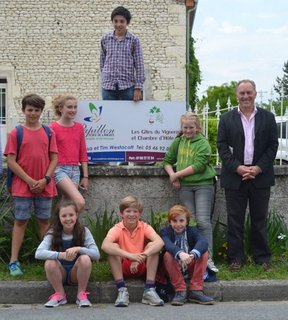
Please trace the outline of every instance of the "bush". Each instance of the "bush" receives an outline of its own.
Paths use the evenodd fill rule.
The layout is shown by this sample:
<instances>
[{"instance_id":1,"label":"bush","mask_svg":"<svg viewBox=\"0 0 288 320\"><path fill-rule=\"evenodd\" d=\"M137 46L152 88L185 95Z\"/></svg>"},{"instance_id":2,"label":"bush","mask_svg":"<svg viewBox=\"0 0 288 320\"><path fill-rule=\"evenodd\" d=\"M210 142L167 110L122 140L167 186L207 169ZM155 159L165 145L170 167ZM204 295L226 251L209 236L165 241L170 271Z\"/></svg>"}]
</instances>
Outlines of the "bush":
<instances>
[{"instance_id":1,"label":"bush","mask_svg":"<svg viewBox=\"0 0 288 320\"><path fill-rule=\"evenodd\" d=\"M3 264L4 263L9 261L10 253L11 233L11 226L13 226L14 220L12 216L11 204L9 203L10 197L6 190L6 179L4 179L1 184L0 187L0 260Z\"/></svg>"},{"instance_id":2,"label":"bush","mask_svg":"<svg viewBox=\"0 0 288 320\"><path fill-rule=\"evenodd\" d=\"M101 248L102 243L109 229L119 222L119 218L118 215L114 216L114 210L111 211L110 215L108 215L106 208L103 214L95 213L95 219L90 216L91 215L85 214L84 216L87 223L87 226L91 232L98 247L100 251L101 255L101 259L107 260L107 254L102 251Z\"/></svg>"},{"instance_id":3,"label":"bush","mask_svg":"<svg viewBox=\"0 0 288 320\"><path fill-rule=\"evenodd\" d=\"M267 227L268 241L270 249L272 255L276 257L280 257L288 254L288 229L285 221L283 216L275 211L276 210L272 210L268 213L267 222ZM227 241L227 225L223 223L218 220L215 225L213 233L213 240L214 256L215 260L226 260L227 256L227 250L228 246ZM245 220L244 239L244 248L246 256L251 260L252 253L251 244L251 228L250 215L247 215Z\"/></svg>"}]
</instances>

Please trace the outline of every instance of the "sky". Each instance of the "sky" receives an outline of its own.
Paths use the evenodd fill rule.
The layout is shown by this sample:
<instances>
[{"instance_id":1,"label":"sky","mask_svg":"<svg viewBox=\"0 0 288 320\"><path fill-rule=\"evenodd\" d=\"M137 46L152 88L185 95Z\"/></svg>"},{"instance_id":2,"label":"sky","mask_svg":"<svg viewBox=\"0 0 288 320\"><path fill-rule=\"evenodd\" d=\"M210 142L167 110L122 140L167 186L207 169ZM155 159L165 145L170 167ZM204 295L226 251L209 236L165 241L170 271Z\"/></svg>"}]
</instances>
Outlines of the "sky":
<instances>
[{"instance_id":1,"label":"sky","mask_svg":"<svg viewBox=\"0 0 288 320\"><path fill-rule=\"evenodd\" d=\"M221 86L222 84L243 79L251 79L255 81L258 93L258 98L265 102L271 99L271 92L278 76L282 78L284 62L288 61L288 0L198 0L198 4L192 31L192 35L196 42L195 47L196 56L199 61L202 79L198 94L200 99L209 86ZM272 98L278 97L274 91Z\"/></svg>"}]
</instances>

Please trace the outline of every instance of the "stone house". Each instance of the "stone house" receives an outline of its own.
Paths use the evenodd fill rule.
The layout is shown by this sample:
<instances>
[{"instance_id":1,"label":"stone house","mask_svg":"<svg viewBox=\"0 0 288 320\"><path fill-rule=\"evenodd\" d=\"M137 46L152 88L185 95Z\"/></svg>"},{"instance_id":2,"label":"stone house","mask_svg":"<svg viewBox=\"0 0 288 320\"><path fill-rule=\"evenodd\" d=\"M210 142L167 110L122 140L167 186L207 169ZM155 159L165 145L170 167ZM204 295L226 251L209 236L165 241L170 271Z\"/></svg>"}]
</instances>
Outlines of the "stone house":
<instances>
[{"instance_id":1,"label":"stone house","mask_svg":"<svg viewBox=\"0 0 288 320\"><path fill-rule=\"evenodd\" d=\"M2 145L6 143L7 134L15 125L21 115L20 104L21 99L25 94L33 92L37 93L45 98L48 112L51 105L51 100L54 95L61 93L70 93L81 99L101 99L100 90L99 58L100 40L102 35L112 30L110 16L113 9L119 5L123 5L131 11L133 17L128 29L140 38L144 53L146 76L144 98L148 100L185 100L186 90L186 29L187 13L193 11L198 1L190 0L132 0L120 1L108 0L104 1L96 0L27 0L23 1L15 0L1 0L0 7L0 122ZM193 19L193 15L189 14L189 27Z\"/></svg>"}]
</instances>

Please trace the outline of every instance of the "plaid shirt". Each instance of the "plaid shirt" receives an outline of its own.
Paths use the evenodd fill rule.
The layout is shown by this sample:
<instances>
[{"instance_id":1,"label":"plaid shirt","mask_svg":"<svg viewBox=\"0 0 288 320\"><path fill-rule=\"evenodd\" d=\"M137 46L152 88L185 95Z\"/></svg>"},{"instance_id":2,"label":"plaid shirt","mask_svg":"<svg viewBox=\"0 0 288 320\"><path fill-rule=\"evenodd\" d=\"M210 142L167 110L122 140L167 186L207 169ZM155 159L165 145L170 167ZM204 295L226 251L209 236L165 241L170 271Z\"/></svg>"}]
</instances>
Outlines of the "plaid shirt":
<instances>
[{"instance_id":1,"label":"plaid shirt","mask_svg":"<svg viewBox=\"0 0 288 320\"><path fill-rule=\"evenodd\" d=\"M142 90L145 79L143 54L139 38L127 31L125 37L119 41L116 37L113 31L105 35L101 38L100 66L102 81L102 88L109 90L116 90L116 84L120 90L123 90L132 87Z\"/></svg>"}]
</instances>

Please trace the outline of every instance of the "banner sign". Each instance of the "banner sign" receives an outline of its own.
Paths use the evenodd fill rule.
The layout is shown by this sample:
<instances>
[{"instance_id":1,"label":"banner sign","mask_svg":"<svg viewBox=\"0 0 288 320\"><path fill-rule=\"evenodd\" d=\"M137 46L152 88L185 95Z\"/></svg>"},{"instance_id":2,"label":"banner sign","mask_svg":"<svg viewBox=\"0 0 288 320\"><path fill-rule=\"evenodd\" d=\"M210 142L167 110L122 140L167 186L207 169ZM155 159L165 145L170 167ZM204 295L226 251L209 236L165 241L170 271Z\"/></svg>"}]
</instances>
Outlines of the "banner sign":
<instances>
[{"instance_id":1,"label":"banner sign","mask_svg":"<svg viewBox=\"0 0 288 320\"><path fill-rule=\"evenodd\" d=\"M186 107L185 102L145 101L141 101L136 103L132 101L106 101L82 100L78 102L77 115L75 120L83 124L86 138L87 150L89 162L153 162L162 160L170 144L180 130L180 116L186 112Z\"/></svg>"}]
</instances>

